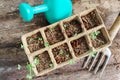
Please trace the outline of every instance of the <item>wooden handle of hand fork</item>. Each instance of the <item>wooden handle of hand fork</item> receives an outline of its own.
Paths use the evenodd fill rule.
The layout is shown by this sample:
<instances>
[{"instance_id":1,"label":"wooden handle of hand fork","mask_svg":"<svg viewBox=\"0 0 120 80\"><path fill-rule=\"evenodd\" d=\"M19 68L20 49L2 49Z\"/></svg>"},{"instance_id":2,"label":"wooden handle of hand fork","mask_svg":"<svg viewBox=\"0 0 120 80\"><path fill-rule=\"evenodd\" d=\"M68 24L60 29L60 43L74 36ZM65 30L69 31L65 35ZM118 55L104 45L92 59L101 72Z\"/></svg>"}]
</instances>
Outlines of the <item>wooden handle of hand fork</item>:
<instances>
[{"instance_id":1,"label":"wooden handle of hand fork","mask_svg":"<svg viewBox=\"0 0 120 80\"><path fill-rule=\"evenodd\" d=\"M109 34L112 41L113 41L113 40L117 34L120 28L120 12L117 18L112 26L109 31Z\"/></svg>"}]
</instances>

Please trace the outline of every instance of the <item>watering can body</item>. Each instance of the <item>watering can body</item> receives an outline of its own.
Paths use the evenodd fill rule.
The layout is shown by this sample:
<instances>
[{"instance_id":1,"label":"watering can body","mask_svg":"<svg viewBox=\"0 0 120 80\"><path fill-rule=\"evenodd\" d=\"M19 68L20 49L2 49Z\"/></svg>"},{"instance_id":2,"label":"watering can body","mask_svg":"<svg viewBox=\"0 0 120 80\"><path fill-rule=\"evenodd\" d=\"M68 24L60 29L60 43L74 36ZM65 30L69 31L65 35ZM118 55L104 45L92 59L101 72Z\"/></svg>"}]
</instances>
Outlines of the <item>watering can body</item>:
<instances>
[{"instance_id":1,"label":"watering can body","mask_svg":"<svg viewBox=\"0 0 120 80\"><path fill-rule=\"evenodd\" d=\"M32 7L28 4L26 3L22 3L19 5L20 15L22 16L23 20L27 21L31 21L35 13L36 14L44 12L45 14L45 16L49 23L53 23L59 21L72 15L72 4L71 0L44 0L44 3L41 5L37 5L39 6Z\"/></svg>"}]
</instances>

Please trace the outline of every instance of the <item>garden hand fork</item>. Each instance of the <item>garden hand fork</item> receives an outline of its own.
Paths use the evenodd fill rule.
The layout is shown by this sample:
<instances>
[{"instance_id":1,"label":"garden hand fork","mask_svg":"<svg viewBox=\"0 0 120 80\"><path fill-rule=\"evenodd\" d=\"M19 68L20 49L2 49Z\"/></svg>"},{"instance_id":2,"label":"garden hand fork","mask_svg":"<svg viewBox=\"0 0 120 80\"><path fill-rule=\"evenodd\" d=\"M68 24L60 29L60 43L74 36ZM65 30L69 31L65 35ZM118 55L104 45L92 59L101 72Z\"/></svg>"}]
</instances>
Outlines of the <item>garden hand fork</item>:
<instances>
[{"instance_id":1,"label":"garden hand fork","mask_svg":"<svg viewBox=\"0 0 120 80\"><path fill-rule=\"evenodd\" d=\"M102 52L97 52L97 55L96 53L95 57L91 55L87 56L84 60L82 67L83 68L88 68L88 71L92 71L93 69L95 75L98 71L98 70L102 70L101 71L100 77L101 77L109 60L111 55L111 52L109 48L107 48L101 51ZM113 40L115 37L120 28L120 12L119 14L113 25L109 31L109 34L112 41L113 41Z\"/></svg>"}]
</instances>

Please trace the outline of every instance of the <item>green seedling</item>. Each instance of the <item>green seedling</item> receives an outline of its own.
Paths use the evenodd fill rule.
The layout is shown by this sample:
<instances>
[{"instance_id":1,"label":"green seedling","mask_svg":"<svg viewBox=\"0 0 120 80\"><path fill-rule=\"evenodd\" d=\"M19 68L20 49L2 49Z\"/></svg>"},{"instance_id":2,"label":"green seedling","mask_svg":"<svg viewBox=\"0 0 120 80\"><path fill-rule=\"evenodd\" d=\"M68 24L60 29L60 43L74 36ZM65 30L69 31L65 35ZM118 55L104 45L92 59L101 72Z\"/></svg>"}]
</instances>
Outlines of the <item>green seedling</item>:
<instances>
[{"instance_id":1,"label":"green seedling","mask_svg":"<svg viewBox=\"0 0 120 80\"><path fill-rule=\"evenodd\" d=\"M70 62L71 65L75 64L75 60L73 59L71 59Z\"/></svg>"},{"instance_id":2,"label":"green seedling","mask_svg":"<svg viewBox=\"0 0 120 80\"><path fill-rule=\"evenodd\" d=\"M68 23L64 23L63 26L65 28L69 27L69 24Z\"/></svg>"},{"instance_id":3,"label":"green seedling","mask_svg":"<svg viewBox=\"0 0 120 80\"><path fill-rule=\"evenodd\" d=\"M45 42L44 45L45 47L49 47L50 46L49 42Z\"/></svg>"},{"instance_id":4,"label":"green seedling","mask_svg":"<svg viewBox=\"0 0 120 80\"><path fill-rule=\"evenodd\" d=\"M96 32L92 32L90 35L90 36L94 41L100 33L100 31L94 31Z\"/></svg>"},{"instance_id":5,"label":"green seedling","mask_svg":"<svg viewBox=\"0 0 120 80\"><path fill-rule=\"evenodd\" d=\"M97 53L95 50L92 54L93 57L95 57Z\"/></svg>"},{"instance_id":6,"label":"green seedling","mask_svg":"<svg viewBox=\"0 0 120 80\"><path fill-rule=\"evenodd\" d=\"M50 67L54 67L54 64L50 63L52 64L49 64Z\"/></svg>"},{"instance_id":7,"label":"green seedling","mask_svg":"<svg viewBox=\"0 0 120 80\"><path fill-rule=\"evenodd\" d=\"M74 37L77 37L78 35L78 33L76 33L75 32Z\"/></svg>"},{"instance_id":8,"label":"green seedling","mask_svg":"<svg viewBox=\"0 0 120 80\"><path fill-rule=\"evenodd\" d=\"M34 59L34 64L37 65L40 63L40 60L37 58Z\"/></svg>"},{"instance_id":9,"label":"green seedling","mask_svg":"<svg viewBox=\"0 0 120 80\"><path fill-rule=\"evenodd\" d=\"M23 44L20 45L21 49L25 49L24 48Z\"/></svg>"},{"instance_id":10,"label":"green seedling","mask_svg":"<svg viewBox=\"0 0 120 80\"><path fill-rule=\"evenodd\" d=\"M64 53L62 49L59 51L60 56L61 55L63 55L63 53Z\"/></svg>"},{"instance_id":11,"label":"green seedling","mask_svg":"<svg viewBox=\"0 0 120 80\"><path fill-rule=\"evenodd\" d=\"M27 74L26 77L26 78L30 80L33 79L34 75Z\"/></svg>"},{"instance_id":12,"label":"green seedling","mask_svg":"<svg viewBox=\"0 0 120 80\"><path fill-rule=\"evenodd\" d=\"M40 37L39 36L38 41L41 41L44 40Z\"/></svg>"},{"instance_id":13,"label":"green seedling","mask_svg":"<svg viewBox=\"0 0 120 80\"><path fill-rule=\"evenodd\" d=\"M19 64L17 66L18 71L19 70L23 67Z\"/></svg>"},{"instance_id":14,"label":"green seedling","mask_svg":"<svg viewBox=\"0 0 120 80\"><path fill-rule=\"evenodd\" d=\"M90 51L86 52L94 57L96 56L97 52L96 51L88 50Z\"/></svg>"},{"instance_id":15,"label":"green seedling","mask_svg":"<svg viewBox=\"0 0 120 80\"><path fill-rule=\"evenodd\" d=\"M32 38L31 37L29 41L30 43L35 39Z\"/></svg>"},{"instance_id":16,"label":"green seedling","mask_svg":"<svg viewBox=\"0 0 120 80\"><path fill-rule=\"evenodd\" d=\"M34 68L31 64L27 63L26 68L28 70L29 74L26 75L26 78L31 79L35 76L34 75L32 71L32 68Z\"/></svg>"},{"instance_id":17,"label":"green seedling","mask_svg":"<svg viewBox=\"0 0 120 80\"><path fill-rule=\"evenodd\" d=\"M92 32L90 35L90 36L94 41L96 38L97 41L104 44L104 41L97 39L97 37L100 33L100 31L95 31L97 32Z\"/></svg>"},{"instance_id":18,"label":"green seedling","mask_svg":"<svg viewBox=\"0 0 120 80\"><path fill-rule=\"evenodd\" d=\"M30 79L29 80L33 78L34 76L33 71L32 73L32 68L34 68L31 64L27 63L26 68L27 71L29 72L26 76L26 78ZM17 66L18 71L19 70L23 67L19 64Z\"/></svg>"},{"instance_id":19,"label":"green seedling","mask_svg":"<svg viewBox=\"0 0 120 80\"><path fill-rule=\"evenodd\" d=\"M67 54L66 57L67 60L69 58L69 54Z\"/></svg>"}]
</instances>

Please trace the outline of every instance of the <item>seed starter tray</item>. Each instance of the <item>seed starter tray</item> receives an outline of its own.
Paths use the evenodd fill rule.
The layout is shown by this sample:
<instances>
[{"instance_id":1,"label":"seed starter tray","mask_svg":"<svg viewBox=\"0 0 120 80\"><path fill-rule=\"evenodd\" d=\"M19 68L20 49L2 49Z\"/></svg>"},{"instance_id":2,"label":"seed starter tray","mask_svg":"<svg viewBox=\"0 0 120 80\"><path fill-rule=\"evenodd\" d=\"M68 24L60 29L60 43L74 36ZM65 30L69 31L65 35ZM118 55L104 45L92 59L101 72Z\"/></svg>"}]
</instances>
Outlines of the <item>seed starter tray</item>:
<instances>
[{"instance_id":1,"label":"seed starter tray","mask_svg":"<svg viewBox=\"0 0 120 80\"><path fill-rule=\"evenodd\" d=\"M22 36L22 40L25 52L28 58L30 63L33 67L33 70L36 76L41 76L51 71L61 67L68 64L73 60L75 60L86 57L86 56L91 55L87 53L90 51L100 51L103 49L107 48L111 43L111 41L105 26L102 19L99 14L96 8L93 8L72 16L63 20L53 24L33 31ZM91 39L90 34L95 31L99 31L98 30L102 33L99 34L101 35L97 38L105 41L103 43L99 43L99 39L98 41L94 40ZM39 58L40 62L38 65L35 65L34 60L36 57Z\"/></svg>"}]
</instances>

